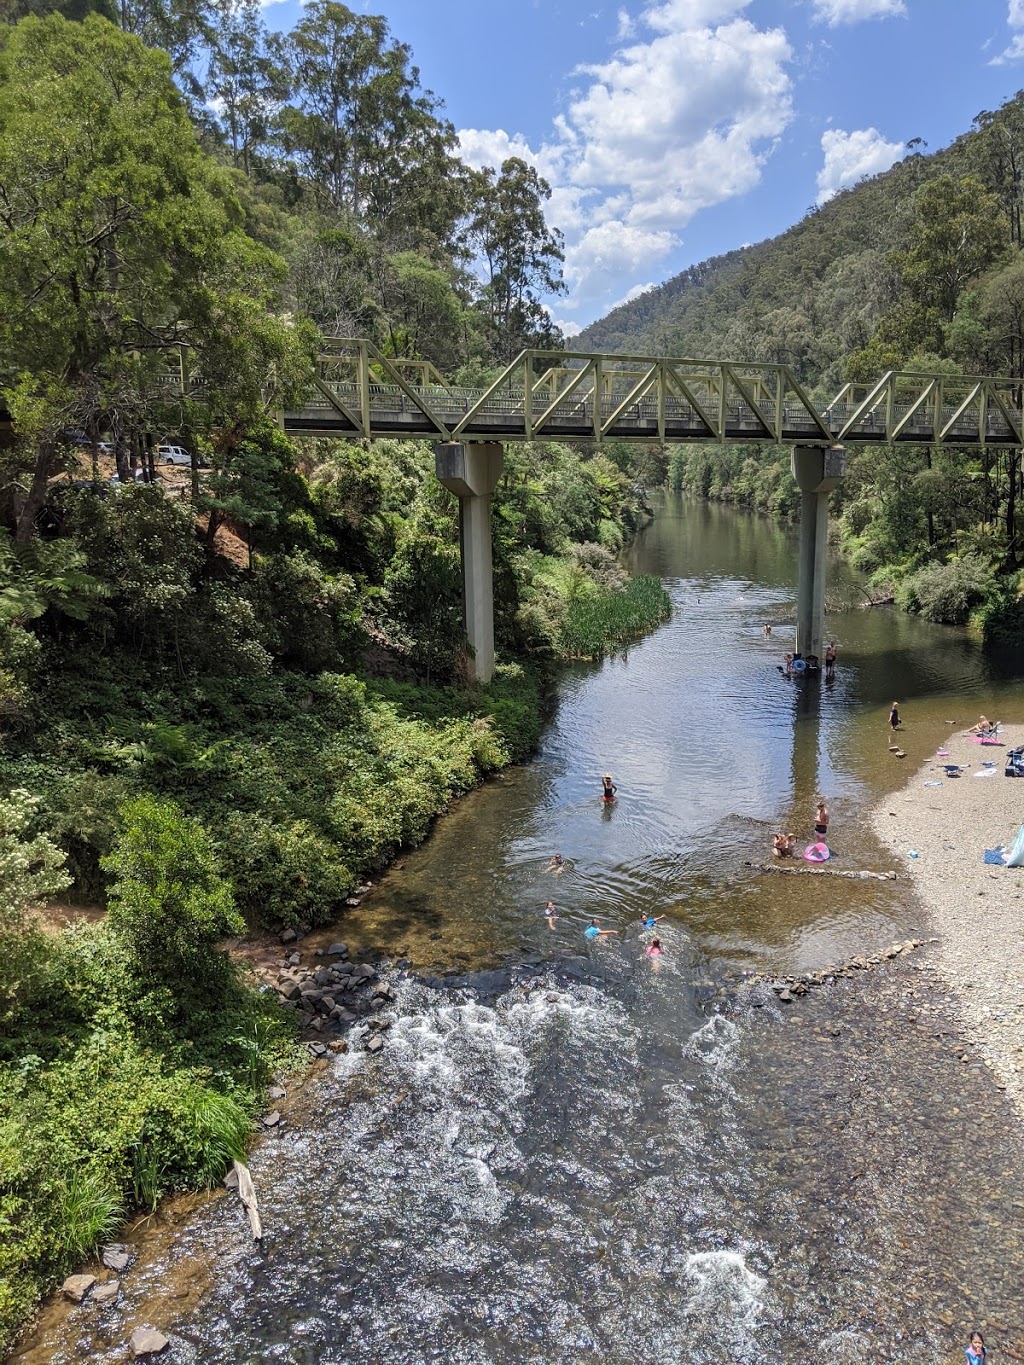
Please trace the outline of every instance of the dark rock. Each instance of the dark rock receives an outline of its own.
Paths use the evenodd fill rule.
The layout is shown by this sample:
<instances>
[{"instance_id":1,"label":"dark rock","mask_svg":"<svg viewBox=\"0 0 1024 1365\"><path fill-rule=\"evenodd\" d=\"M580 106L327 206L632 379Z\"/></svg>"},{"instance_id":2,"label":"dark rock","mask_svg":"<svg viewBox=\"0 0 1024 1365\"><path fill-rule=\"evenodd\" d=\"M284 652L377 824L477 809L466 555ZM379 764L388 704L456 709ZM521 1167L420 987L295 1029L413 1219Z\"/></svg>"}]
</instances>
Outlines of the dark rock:
<instances>
[{"instance_id":1,"label":"dark rock","mask_svg":"<svg viewBox=\"0 0 1024 1365\"><path fill-rule=\"evenodd\" d=\"M279 994L286 1000L291 1001L296 1001L301 995L301 989L298 983L294 981L290 981L280 984L278 990Z\"/></svg>"},{"instance_id":2,"label":"dark rock","mask_svg":"<svg viewBox=\"0 0 1024 1365\"><path fill-rule=\"evenodd\" d=\"M101 1254L102 1263L116 1274L123 1274L130 1266L136 1258L136 1254L131 1247L126 1244L111 1244L103 1247Z\"/></svg>"},{"instance_id":3,"label":"dark rock","mask_svg":"<svg viewBox=\"0 0 1024 1365\"><path fill-rule=\"evenodd\" d=\"M309 1052L315 1057L323 1057L327 1052L327 1047L324 1043L318 1042L311 1042L307 1044Z\"/></svg>"},{"instance_id":4,"label":"dark rock","mask_svg":"<svg viewBox=\"0 0 1024 1365\"><path fill-rule=\"evenodd\" d=\"M162 1353L169 1345L169 1339L155 1329L148 1327L138 1327L131 1335L129 1343L133 1359Z\"/></svg>"},{"instance_id":5,"label":"dark rock","mask_svg":"<svg viewBox=\"0 0 1024 1365\"><path fill-rule=\"evenodd\" d=\"M81 1303L96 1283L96 1277L88 1274L77 1274L69 1277L63 1282L62 1291L65 1298L74 1303Z\"/></svg>"},{"instance_id":6,"label":"dark rock","mask_svg":"<svg viewBox=\"0 0 1024 1365\"><path fill-rule=\"evenodd\" d=\"M308 1027L315 1031L322 1031L324 1024L323 1018L315 1017L310 1020Z\"/></svg>"},{"instance_id":7,"label":"dark rock","mask_svg":"<svg viewBox=\"0 0 1024 1365\"><path fill-rule=\"evenodd\" d=\"M314 955L317 957L324 957L324 948L316 948Z\"/></svg>"},{"instance_id":8,"label":"dark rock","mask_svg":"<svg viewBox=\"0 0 1024 1365\"><path fill-rule=\"evenodd\" d=\"M320 1008L327 1013L332 1013L336 1007L336 1000L331 996L325 993L320 1002Z\"/></svg>"},{"instance_id":9,"label":"dark rock","mask_svg":"<svg viewBox=\"0 0 1024 1365\"><path fill-rule=\"evenodd\" d=\"M295 942L297 939L297 935L295 929L286 929L279 935L281 944L287 944Z\"/></svg>"},{"instance_id":10,"label":"dark rock","mask_svg":"<svg viewBox=\"0 0 1024 1365\"><path fill-rule=\"evenodd\" d=\"M348 946L344 943L339 942L333 944L328 947L327 952L329 956L348 956Z\"/></svg>"},{"instance_id":11,"label":"dark rock","mask_svg":"<svg viewBox=\"0 0 1024 1365\"><path fill-rule=\"evenodd\" d=\"M290 965L294 967L300 965L302 960L302 955L298 951L289 956L288 961Z\"/></svg>"}]
</instances>

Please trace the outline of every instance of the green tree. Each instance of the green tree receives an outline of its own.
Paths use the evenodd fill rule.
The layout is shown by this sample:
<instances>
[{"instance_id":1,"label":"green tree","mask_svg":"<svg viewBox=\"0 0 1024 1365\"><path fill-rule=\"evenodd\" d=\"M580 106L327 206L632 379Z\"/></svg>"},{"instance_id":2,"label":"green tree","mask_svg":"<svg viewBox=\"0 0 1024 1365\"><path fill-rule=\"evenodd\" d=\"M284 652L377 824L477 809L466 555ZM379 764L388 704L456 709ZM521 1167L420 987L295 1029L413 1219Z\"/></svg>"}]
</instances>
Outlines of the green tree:
<instances>
[{"instance_id":1,"label":"green tree","mask_svg":"<svg viewBox=\"0 0 1024 1365\"><path fill-rule=\"evenodd\" d=\"M906 249L895 254L905 287L914 302L926 310L933 310L943 324L952 320L962 289L991 266L1006 249L1010 230L996 198L976 177L944 175L921 186L913 196L911 221Z\"/></svg>"},{"instance_id":2,"label":"green tree","mask_svg":"<svg viewBox=\"0 0 1024 1365\"><path fill-rule=\"evenodd\" d=\"M508 364L525 346L558 346L561 337L541 302L541 294L555 295L566 291L560 268L563 256L561 233L546 226L543 207L551 192L548 183L521 158L512 157L503 162L499 174L487 167L476 180L477 209L472 222L471 241L486 269L479 302L487 317L490 351L494 359Z\"/></svg>"},{"instance_id":3,"label":"green tree","mask_svg":"<svg viewBox=\"0 0 1024 1365\"><path fill-rule=\"evenodd\" d=\"M265 152L275 128L278 108L290 95L290 77L282 37L267 31L255 0L243 0L224 11L212 34L212 45L205 85L207 99L216 102L219 123L230 147L234 165L252 178L260 154Z\"/></svg>"},{"instance_id":4,"label":"green tree","mask_svg":"<svg viewBox=\"0 0 1024 1365\"><path fill-rule=\"evenodd\" d=\"M19 543L29 540L50 479L68 457L60 435L69 421L95 433L102 417L115 431L176 427L190 410L186 399L167 396L167 347L188 345L190 390L204 401L189 414L194 421L243 423L262 412L276 387L284 396L305 379L311 337L272 313L285 264L245 236L229 179L200 151L165 58L93 15L80 25L53 16L0 31L0 242L5 268L0 274L0 391L15 417L25 463L9 471L24 487L16 532Z\"/></svg>"},{"instance_id":5,"label":"green tree","mask_svg":"<svg viewBox=\"0 0 1024 1365\"><path fill-rule=\"evenodd\" d=\"M64 869L65 856L46 836L31 829L40 801L24 789L15 789L0 801L0 1027L5 1028L24 1006L43 970L42 933L29 914L30 909L69 886L72 880Z\"/></svg>"},{"instance_id":6,"label":"green tree","mask_svg":"<svg viewBox=\"0 0 1024 1365\"><path fill-rule=\"evenodd\" d=\"M182 996L201 996L208 985L224 981L224 961L215 950L220 939L243 932L244 923L236 910L229 886L221 876L210 840L198 821L183 814L173 802L142 796L125 803L121 810L122 829L110 854L101 863L111 878L108 921L115 938L128 951L139 978L147 986L163 986Z\"/></svg>"}]
</instances>

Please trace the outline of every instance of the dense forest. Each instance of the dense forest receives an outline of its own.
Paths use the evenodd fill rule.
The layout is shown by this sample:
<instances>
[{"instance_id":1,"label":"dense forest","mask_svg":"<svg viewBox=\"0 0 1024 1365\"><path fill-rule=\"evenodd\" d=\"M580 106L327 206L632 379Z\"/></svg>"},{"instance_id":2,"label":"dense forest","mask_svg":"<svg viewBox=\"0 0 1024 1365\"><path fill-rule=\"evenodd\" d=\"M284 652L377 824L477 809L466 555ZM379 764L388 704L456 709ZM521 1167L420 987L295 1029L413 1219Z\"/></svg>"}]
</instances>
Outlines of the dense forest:
<instances>
[{"instance_id":1,"label":"dense forest","mask_svg":"<svg viewBox=\"0 0 1024 1365\"><path fill-rule=\"evenodd\" d=\"M43 5L0 0L0 861L0 1353L43 1293L134 1212L148 1213L167 1190L216 1182L244 1148L268 1077L297 1056L293 1032L221 946L246 928L302 929L335 919L355 885L424 833L449 800L536 744L558 658L594 658L663 618L668 602L657 580L626 579L615 553L649 513L627 450L512 447L494 503L498 673L487 688L472 684L462 617L457 504L435 479L429 444L286 440L272 414L306 386L322 336L367 335L388 357L429 359L449 378L485 379L529 342L558 342L540 298L561 288L559 236L544 221L547 185L521 160L479 173L458 161L453 129L384 20L315 0L288 35L267 34L257 5L154 0ZM103 919L62 927L33 913L52 896L106 908ZM168 355L185 358L190 385L167 388Z\"/></svg>"},{"instance_id":2,"label":"dense forest","mask_svg":"<svg viewBox=\"0 0 1024 1365\"><path fill-rule=\"evenodd\" d=\"M868 383L889 370L1016 376L1024 365L1024 255L1022 251L1024 91L998 110L979 114L971 131L932 155L917 140L893 169L842 192L774 239L701 263L610 313L573 342L581 348L784 363L825 403L848 381ZM987 639L1019 639L1024 633L1019 573L1024 553L1018 510L1023 489L1020 453L899 446L852 449L847 478L833 498L834 534L843 550L883 596L894 592L898 604L944 623L972 622ZM677 448L671 455L670 483L681 491L791 515L797 505L786 452L769 446Z\"/></svg>"}]
</instances>

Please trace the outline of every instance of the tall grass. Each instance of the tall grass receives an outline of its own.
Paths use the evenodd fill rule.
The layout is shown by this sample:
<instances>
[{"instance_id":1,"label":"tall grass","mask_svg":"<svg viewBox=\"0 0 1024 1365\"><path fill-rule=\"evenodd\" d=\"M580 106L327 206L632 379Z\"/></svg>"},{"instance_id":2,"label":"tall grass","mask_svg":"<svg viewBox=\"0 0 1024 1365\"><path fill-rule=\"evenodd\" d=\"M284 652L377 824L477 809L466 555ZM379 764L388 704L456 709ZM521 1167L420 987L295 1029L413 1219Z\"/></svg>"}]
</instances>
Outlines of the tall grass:
<instances>
[{"instance_id":1,"label":"tall grass","mask_svg":"<svg viewBox=\"0 0 1024 1365\"><path fill-rule=\"evenodd\" d=\"M62 1248L69 1262L79 1261L89 1255L103 1242L109 1239L119 1226L122 1216L122 1207L119 1195L98 1172L79 1167L72 1170L57 1185L56 1200Z\"/></svg>"},{"instance_id":2,"label":"tall grass","mask_svg":"<svg viewBox=\"0 0 1024 1365\"><path fill-rule=\"evenodd\" d=\"M670 601L658 577L642 576L630 580L622 590L578 596L569 603L565 623L561 632L560 648L563 654L575 658L597 659L614 650L615 646L647 632L670 615Z\"/></svg>"}]
</instances>

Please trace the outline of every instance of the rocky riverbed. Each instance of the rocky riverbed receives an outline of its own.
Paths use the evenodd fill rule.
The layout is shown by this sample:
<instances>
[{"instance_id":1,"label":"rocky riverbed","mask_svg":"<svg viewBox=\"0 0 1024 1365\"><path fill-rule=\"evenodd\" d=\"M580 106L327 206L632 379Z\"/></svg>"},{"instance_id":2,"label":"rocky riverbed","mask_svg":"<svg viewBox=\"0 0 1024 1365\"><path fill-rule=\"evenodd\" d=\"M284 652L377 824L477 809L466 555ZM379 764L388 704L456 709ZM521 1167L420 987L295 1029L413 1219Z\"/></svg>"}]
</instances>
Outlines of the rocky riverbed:
<instances>
[{"instance_id":1,"label":"rocky riverbed","mask_svg":"<svg viewBox=\"0 0 1024 1365\"><path fill-rule=\"evenodd\" d=\"M983 746L964 733L955 734L912 775L903 789L884 799L872 812L875 832L893 853L895 864L909 875L938 940L932 951L934 963L958 1003L966 1044L983 1057L1014 1102L1024 1113L1024 869L985 864L984 850L1011 843L1024 820L1024 781L1003 777L1006 749L1024 743L1024 726L1012 725L1000 732L1001 746ZM961 768L960 776L948 776L947 764Z\"/></svg>"}]
</instances>

